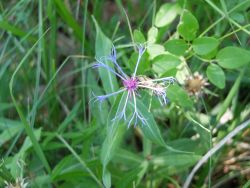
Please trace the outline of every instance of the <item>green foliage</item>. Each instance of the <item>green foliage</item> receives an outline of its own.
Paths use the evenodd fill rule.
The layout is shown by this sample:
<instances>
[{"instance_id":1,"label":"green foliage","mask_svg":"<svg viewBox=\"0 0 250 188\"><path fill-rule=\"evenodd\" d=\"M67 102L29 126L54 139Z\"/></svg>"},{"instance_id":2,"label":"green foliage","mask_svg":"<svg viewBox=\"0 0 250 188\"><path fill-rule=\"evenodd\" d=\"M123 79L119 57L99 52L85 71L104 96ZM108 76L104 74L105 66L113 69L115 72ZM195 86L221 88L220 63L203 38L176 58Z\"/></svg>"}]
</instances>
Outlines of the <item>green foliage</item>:
<instances>
[{"instance_id":1,"label":"green foliage","mask_svg":"<svg viewBox=\"0 0 250 188\"><path fill-rule=\"evenodd\" d=\"M168 90L168 97L170 100L171 101L184 108L184 109L187 108L191 108L193 106L193 102L192 101L188 96L188 95L184 89L177 85L172 85L174 86L170 86Z\"/></svg>"},{"instance_id":2,"label":"green foliage","mask_svg":"<svg viewBox=\"0 0 250 188\"><path fill-rule=\"evenodd\" d=\"M159 74L163 74L168 71L175 68L179 65L181 64L181 63L180 59L176 56L169 54L163 54L158 56L153 59L153 67L152 67L155 72Z\"/></svg>"},{"instance_id":3,"label":"green foliage","mask_svg":"<svg viewBox=\"0 0 250 188\"><path fill-rule=\"evenodd\" d=\"M134 34L133 32L135 42L138 43L144 43L145 42L145 38L143 34L138 30L134 30Z\"/></svg>"},{"instance_id":4,"label":"green foliage","mask_svg":"<svg viewBox=\"0 0 250 188\"><path fill-rule=\"evenodd\" d=\"M155 27L151 27L148 32L147 36L148 38L148 42L151 43L155 43L157 39L158 33L158 29Z\"/></svg>"},{"instance_id":5,"label":"green foliage","mask_svg":"<svg viewBox=\"0 0 250 188\"><path fill-rule=\"evenodd\" d=\"M177 29L179 34L186 40L189 41L191 41L196 37L198 29L199 29L199 24L196 18L190 12L185 10L183 14L180 22Z\"/></svg>"},{"instance_id":6,"label":"green foliage","mask_svg":"<svg viewBox=\"0 0 250 188\"><path fill-rule=\"evenodd\" d=\"M186 40L180 39L174 39L172 40L168 40L164 45L167 51L169 51L169 52L178 56L184 55L186 51L187 51L189 46L188 45L185 41Z\"/></svg>"},{"instance_id":7,"label":"green foliage","mask_svg":"<svg viewBox=\"0 0 250 188\"><path fill-rule=\"evenodd\" d=\"M226 47L222 49L217 53L216 59L218 62L218 64L224 68L230 69L234 69L239 68L243 66L248 64L250 61L249 57L250 53L249 51L238 47Z\"/></svg>"},{"instance_id":8,"label":"green foliage","mask_svg":"<svg viewBox=\"0 0 250 188\"><path fill-rule=\"evenodd\" d=\"M105 187L111 187L111 175L107 168L108 163L110 162L116 151L116 150L120 143L124 133L125 133L125 126L120 124L119 125L119 120L115 119L112 121L111 115L115 115L113 117L117 116L119 111L123 108L125 101L126 96L123 94L121 98L122 99L117 98L116 103L113 107L111 113L110 117L108 119L107 135L102 146L101 155L101 161L103 166L103 170L102 177Z\"/></svg>"},{"instance_id":9,"label":"green foliage","mask_svg":"<svg viewBox=\"0 0 250 188\"><path fill-rule=\"evenodd\" d=\"M173 22L176 17L180 11L180 6L179 8L178 4L172 3L167 3L163 5L162 5L158 11L155 18L155 26L159 27L163 27Z\"/></svg>"},{"instance_id":10,"label":"green foliage","mask_svg":"<svg viewBox=\"0 0 250 188\"><path fill-rule=\"evenodd\" d=\"M222 89L225 87L225 74L223 70L217 65L213 64L212 64L208 66L206 72L208 78L211 83L212 83L219 88Z\"/></svg>"},{"instance_id":11,"label":"green foliage","mask_svg":"<svg viewBox=\"0 0 250 188\"><path fill-rule=\"evenodd\" d=\"M216 38L210 37L200 37L202 38L197 38L193 41L192 46L195 53L199 55L206 55L212 52L217 49L218 45L219 47L219 42Z\"/></svg>"},{"instance_id":12,"label":"green foliage","mask_svg":"<svg viewBox=\"0 0 250 188\"><path fill-rule=\"evenodd\" d=\"M94 17L92 17L95 24L96 31L95 50L95 54L96 58L101 58L101 57L109 55L110 52L112 47L112 43L110 39L103 34L105 33L103 33L98 25L98 24ZM113 74L108 71L104 69L100 69L99 72L100 75L106 92L107 93L116 91L118 88L118 86L116 78ZM105 59L105 63L112 68L115 66L110 62L106 60ZM107 81L108 79L108 83Z\"/></svg>"},{"instance_id":13,"label":"green foliage","mask_svg":"<svg viewBox=\"0 0 250 188\"><path fill-rule=\"evenodd\" d=\"M138 100L137 103L139 112L141 113L143 117L145 117L147 122L143 125L141 125L141 129L144 134L146 138L157 144L161 146L165 146L165 143L162 136L160 131L152 115L141 101Z\"/></svg>"}]
</instances>

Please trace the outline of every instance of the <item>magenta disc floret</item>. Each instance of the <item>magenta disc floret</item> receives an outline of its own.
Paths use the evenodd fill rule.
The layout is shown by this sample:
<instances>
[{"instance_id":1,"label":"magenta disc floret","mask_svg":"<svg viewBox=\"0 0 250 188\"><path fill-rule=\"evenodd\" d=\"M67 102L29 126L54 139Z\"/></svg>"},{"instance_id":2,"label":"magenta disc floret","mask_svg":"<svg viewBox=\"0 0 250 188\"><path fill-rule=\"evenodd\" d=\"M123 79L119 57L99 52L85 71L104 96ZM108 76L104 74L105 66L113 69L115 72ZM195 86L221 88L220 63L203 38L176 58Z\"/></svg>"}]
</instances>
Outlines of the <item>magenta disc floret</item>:
<instances>
[{"instance_id":1,"label":"magenta disc floret","mask_svg":"<svg viewBox=\"0 0 250 188\"><path fill-rule=\"evenodd\" d=\"M138 85L138 79L134 77L130 77L132 78L129 78L123 81L123 84L126 89L131 92L136 90Z\"/></svg>"}]
</instances>

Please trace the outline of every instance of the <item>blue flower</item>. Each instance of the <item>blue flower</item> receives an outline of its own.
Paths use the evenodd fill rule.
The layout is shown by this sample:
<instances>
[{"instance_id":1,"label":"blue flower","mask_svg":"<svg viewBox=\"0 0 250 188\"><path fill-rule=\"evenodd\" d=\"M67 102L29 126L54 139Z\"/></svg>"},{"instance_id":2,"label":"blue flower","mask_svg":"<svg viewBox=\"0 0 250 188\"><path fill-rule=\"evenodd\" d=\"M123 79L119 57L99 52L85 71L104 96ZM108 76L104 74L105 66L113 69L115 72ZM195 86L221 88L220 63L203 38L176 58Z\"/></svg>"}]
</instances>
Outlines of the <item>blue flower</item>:
<instances>
[{"instance_id":1,"label":"blue flower","mask_svg":"<svg viewBox=\"0 0 250 188\"><path fill-rule=\"evenodd\" d=\"M168 101L166 93L166 89L175 82L175 78L171 77L167 77L155 79L152 79L141 75L137 76L137 70L142 57L146 50L146 46L142 44L136 45L138 52L138 56L136 64L134 71L131 76L128 76L122 69L117 62L116 50L114 46L112 47L111 54L107 56L99 58L95 58L97 62L93 65L93 68L103 68L109 71L121 79L123 86L120 90L106 95L95 96L95 101L99 101L101 102L106 99L112 96L115 96L121 93L126 93L124 105L122 109L114 119L122 119L127 120L126 112L127 112L129 100L133 105L133 112L131 117L128 121L128 127L130 127L132 123L137 124L138 120L144 124L146 124L146 120L141 113L137 110L137 101L136 96L138 96L138 89L147 89L151 91L154 95L158 97L159 100L162 105L167 105ZM111 61L115 66L115 70L103 62L107 60Z\"/></svg>"}]
</instances>

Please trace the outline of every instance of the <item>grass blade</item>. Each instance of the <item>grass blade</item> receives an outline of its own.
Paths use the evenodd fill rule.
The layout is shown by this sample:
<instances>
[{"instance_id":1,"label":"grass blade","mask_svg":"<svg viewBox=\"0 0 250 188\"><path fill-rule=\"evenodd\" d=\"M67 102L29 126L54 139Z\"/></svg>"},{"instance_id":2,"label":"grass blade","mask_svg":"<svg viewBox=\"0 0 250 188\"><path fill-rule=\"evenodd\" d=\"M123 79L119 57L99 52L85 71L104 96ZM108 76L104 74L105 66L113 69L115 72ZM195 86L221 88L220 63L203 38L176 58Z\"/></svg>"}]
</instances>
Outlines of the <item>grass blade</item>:
<instances>
[{"instance_id":1,"label":"grass blade","mask_svg":"<svg viewBox=\"0 0 250 188\"><path fill-rule=\"evenodd\" d=\"M26 118L17 101L13 93L13 85L15 77L17 73L20 69L36 46L39 42L45 35L48 31L48 29L38 40L30 49L23 58L17 67L12 75L9 85L10 93L11 97L19 116L21 120L25 130L32 143L33 146L36 153L43 164L47 171L47 172L51 173L51 169L43 151L38 142L34 134L33 130L29 124Z\"/></svg>"}]
</instances>

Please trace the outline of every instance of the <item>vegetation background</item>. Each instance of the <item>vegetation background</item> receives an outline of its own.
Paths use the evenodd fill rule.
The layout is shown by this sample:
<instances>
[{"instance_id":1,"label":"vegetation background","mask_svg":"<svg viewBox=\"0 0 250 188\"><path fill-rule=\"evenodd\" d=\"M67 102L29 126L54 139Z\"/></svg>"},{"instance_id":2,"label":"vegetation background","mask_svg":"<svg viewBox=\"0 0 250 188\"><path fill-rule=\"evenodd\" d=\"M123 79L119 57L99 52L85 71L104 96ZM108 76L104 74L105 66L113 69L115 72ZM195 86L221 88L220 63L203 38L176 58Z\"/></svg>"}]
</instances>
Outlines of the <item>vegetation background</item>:
<instances>
[{"instance_id":1,"label":"vegetation background","mask_svg":"<svg viewBox=\"0 0 250 188\"><path fill-rule=\"evenodd\" d=\"M114 0L0 0L0 183L0 187L58 187L62 188L75 187L83 188L88 187L169 187L250 187L250 130L249 126L250 110L250 70L249 66L250 56L249 46L250 40L250 0L180 0L174 1L152 0ZM148 43L147 53L143 56L138 72L151 78L174 76L179 80L168 88L167 93L170 103L162 107L151 94L143 91L140 98L143 102L139 108L150 122L149 126L139 124L128 129L126 120L111 121L114 112L119 109L120 96L114 97L100 105L93 100L93 94L100 95L110 91L111 86L118 87L123 84L114 77L108 80L107 73L92 68L96 57L110 54L112 42L116 46L119 63L127 73L133 72L137 54L132 44ZM192 174L192 169L199 161L204 163ZM150 107L150 112L142 110Z\"/></svg>"}]
</instances>

